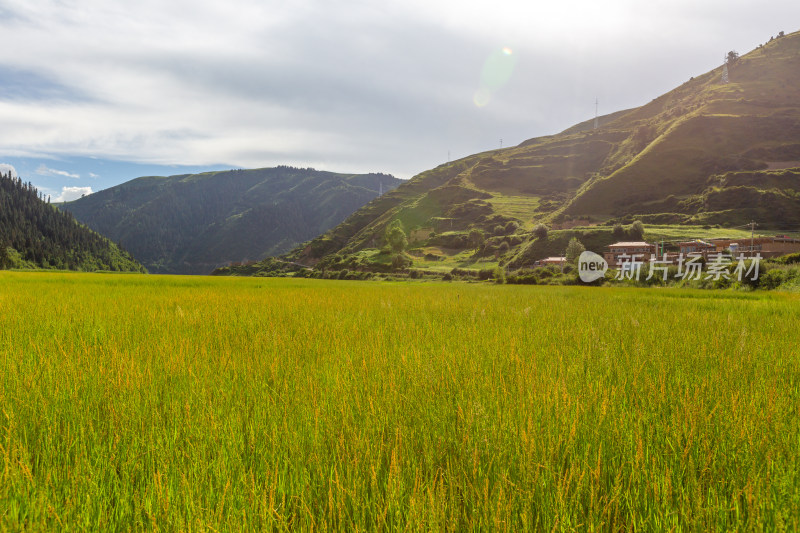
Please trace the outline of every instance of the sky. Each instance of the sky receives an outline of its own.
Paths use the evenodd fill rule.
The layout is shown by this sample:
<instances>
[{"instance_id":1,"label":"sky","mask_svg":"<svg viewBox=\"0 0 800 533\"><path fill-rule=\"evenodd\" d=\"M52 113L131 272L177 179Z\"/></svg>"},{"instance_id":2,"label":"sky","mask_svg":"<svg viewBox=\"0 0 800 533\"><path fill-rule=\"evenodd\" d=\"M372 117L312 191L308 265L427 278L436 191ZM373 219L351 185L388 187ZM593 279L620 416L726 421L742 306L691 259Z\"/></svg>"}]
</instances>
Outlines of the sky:
<instances>
[{"instance_id":1,"label":"sky","mask_svg":"<svg viewBox=\"0 0 800 533\"><path fill-rule=\"evenodd\" d=\"M202 0L0 0L0 161L57 200L69 200L144 175L168 175L219 169L268 167L282 164L342 172L387 172L404 179L451 160L559 131L594 116L596 98L602 114L642 105L693 77L719 66L729 49L744 54L778 33L800 30L785 24L800 20L800 2L789 0L759 2L735 0L606 0L517 1L411 0L229 0L225 2Z\"/></svg>"}]
</instances>

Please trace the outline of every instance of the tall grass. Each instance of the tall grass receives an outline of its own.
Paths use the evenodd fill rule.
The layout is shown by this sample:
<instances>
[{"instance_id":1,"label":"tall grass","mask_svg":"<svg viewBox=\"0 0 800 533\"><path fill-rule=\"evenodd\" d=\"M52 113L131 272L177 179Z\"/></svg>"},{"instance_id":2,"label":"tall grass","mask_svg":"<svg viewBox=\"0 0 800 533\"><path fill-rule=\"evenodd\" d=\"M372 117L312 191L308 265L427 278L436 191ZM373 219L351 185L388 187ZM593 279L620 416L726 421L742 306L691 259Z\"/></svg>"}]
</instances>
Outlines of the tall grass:
<instances>
[{"instance_id":1,"label":"tall grass","mask_svg":"<svg viewBox=\"0 0 800 533\"><path fill-rule=\"evenodd\" d=\"M717 293L665 290L339 282L309 280L2 273L0 277L0 529L187 530L291 529L534 530L797 530L800 516L800 299L796 295Z\"/></svg>"}]
</instances>

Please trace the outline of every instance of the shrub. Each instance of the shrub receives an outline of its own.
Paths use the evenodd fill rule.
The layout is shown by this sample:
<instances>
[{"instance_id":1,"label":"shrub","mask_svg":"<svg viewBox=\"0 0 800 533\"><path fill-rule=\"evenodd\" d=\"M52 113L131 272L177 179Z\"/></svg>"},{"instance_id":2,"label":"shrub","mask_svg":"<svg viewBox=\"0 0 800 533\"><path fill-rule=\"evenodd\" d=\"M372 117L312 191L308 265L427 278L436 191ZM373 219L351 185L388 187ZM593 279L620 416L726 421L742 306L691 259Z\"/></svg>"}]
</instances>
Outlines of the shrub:
<instances>
[{"instance_id":1,"label":"shrub","mask_svg":"<svg viewBox=\"0 0 800 533\"><path fill-rule=\"evenodd\" d=\"M538 279L535 272L529 269L521 269L509 275L506 278L506 282L510 284L538 284Z\"/></svg>"},{"instance_id":2,"label":"shrub","mask_svg":"<svg viewBox=\"0 0 800 533\"><path fill-rule=\"evenodd\" d=\"M411 265L412 261L408 257L401 253L397 253L392 256L392 269L399 270Z\"/></svg>"},{"instance_id":3,"label":"shrub","mask_svg":"<svg viewBox=\"0 0 800 533\"><path fill-rule=\"evenodd\" d=\"M759 288L769 290L776 289L786 281L786 272L780 269L772 269L759 275L758 284Z\"/></svg>"},{"instance_id":4,"label":"shrub","mask_svg":"<svg viewBox=\"0 0 800 533\"><path fill-rule=\"evenodd\" d=\"M387 243L392 251L399 254L405 250L408 244L406 233L405 233L399 220L396 220L387 227L385 237Z\"/></svg>"},{"instance_id":5,"label":"shrub","mask_svg":"<svg viewBox=\"0 0 800 533\"><path fill-rule=\"evenodd\" d=\"M475 249L479 248L483 244L485 237L483 231L477 228L473 228L469 233L469 241Z\"/></svg>"},{"instance_id":6,"label":"shrub","mask_svg":"<svg viewBox=\"0 0 800 533\"><path fill-rule=\"evenodd\" d=\"M541 223L534 226L533 233L536 238L544 240L547 239L549 230L548 227Z\"/></svg>"},{"instance_id":7,"label":"shrub","mask_svg":"<svg viewBox=\"0 0 800 533\"><path fill-rule=\"evenodd\" d=\"M631 225L630 234L633 239L643 239L645 229L643 223L639 220L635 220Z\"/></svg>"},{"instance_id":8,"label":"shrub","mask_svg":"<svg viewBox=\"0 0 800 533\"><path fill-rule=\"evenodd\" d=\"M800 253L793 253L774 259L775 262L783 264L789 264L800 263Z\"/></svg>"},{"instance_id":9,"label":"shrub","mask_svg":"<svg viewBox=\"0 0 800 533\"><path fill-rule=\"evenodd\" d=\"M483 280L488 280L492 278L494 274L494 269L481 269L478 273L478 279Z\"/></svg>"},{"instance_id":10,"label":"shrub","mask_svg":"<svg viewBox=\"0 0 800 533\"><path fill-rule=\"evenodd\" d=\"M565 254L567 262L572 264L577 262L578 258L585 250L585 248L581 242L574 236L569 242L567 246Z\"/></svg>"},{"instance_id":11,"label":"shrub","mask_svg":"<svg viewBox=\"0 0 800 533\"><path fill-rule=\"evenodd\" d=\"M505 234L512 234L515 232L519 229L519 225L517 222L513 221L509 221L505 226Z\"/></svg>"}]
</instances>

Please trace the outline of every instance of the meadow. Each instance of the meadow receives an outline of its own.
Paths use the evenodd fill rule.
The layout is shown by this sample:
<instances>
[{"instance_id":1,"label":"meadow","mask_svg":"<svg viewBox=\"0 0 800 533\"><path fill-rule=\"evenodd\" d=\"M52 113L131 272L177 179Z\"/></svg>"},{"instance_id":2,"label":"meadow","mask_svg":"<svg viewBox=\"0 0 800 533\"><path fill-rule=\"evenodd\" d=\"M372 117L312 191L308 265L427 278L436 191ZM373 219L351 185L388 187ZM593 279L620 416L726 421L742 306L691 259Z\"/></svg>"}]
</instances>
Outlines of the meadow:
<instances>
[{"instance_id":1,"label":"meadow","mask_svg":"<svg viewBox=\"0 0 800 533\"><path fill-rule=\"evenodd\" d=\"M618 530L660 531L797 530L800 526L800 299L796 294L620 288L514 286L471 284L324 281L320 280L1 272L0 291L0 530L467 530L525 531Z\"/></svg>"}]
</instances>

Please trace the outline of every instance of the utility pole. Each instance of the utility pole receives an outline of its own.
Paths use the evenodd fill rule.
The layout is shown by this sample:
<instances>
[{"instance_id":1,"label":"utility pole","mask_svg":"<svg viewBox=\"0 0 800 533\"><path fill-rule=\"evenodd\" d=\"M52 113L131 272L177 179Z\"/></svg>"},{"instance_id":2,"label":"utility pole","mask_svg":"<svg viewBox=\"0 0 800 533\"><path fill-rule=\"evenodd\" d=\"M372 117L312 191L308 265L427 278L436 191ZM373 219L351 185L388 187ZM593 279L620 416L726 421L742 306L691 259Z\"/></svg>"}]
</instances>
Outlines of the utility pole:
<instances>
[{"instance_id":1,"label":"utility pole","mask_svg":"<svg viewBox=\"0 0 800 533\"><path fill-rule=\"evenodd\" d=\"M722 75L722 76L721 80L722 84L728 84L729 82L728 62L728 57L726 56L724 60Z\"/></svg>"},{"instance_id":2,"label":"utility pole","mask_svg":"<svg viewBox=\"0 0 800 533\"><path fill-rule=\"evenodd\" d=\"M596 111L594 123L594 128L595 130L598 129L598 117L599 101L597 97L595 102L596 106Z\"/></svg>"},{"instance_id":3,"label":"utility pole","mask_svg":"<svg viewBox=\"0 0 800 533\"><path fill-rule=\"evenodd\" d=\"M751 254L751 258L753 256L754 248L754 229L757 225L755 221L751 221L750 225L751 227L751 246L750 250Z\"/></svg>"},{"instance_id":4,"label":"utility pole","mask_svg":"<svg viewBox=\"0 0 800 533\"><path fill-rule=\"evenodd\" d=\"M503 140L501 137L500 142L500 149L504 148L503 147Z\"/></svg>"}]
</instances>

